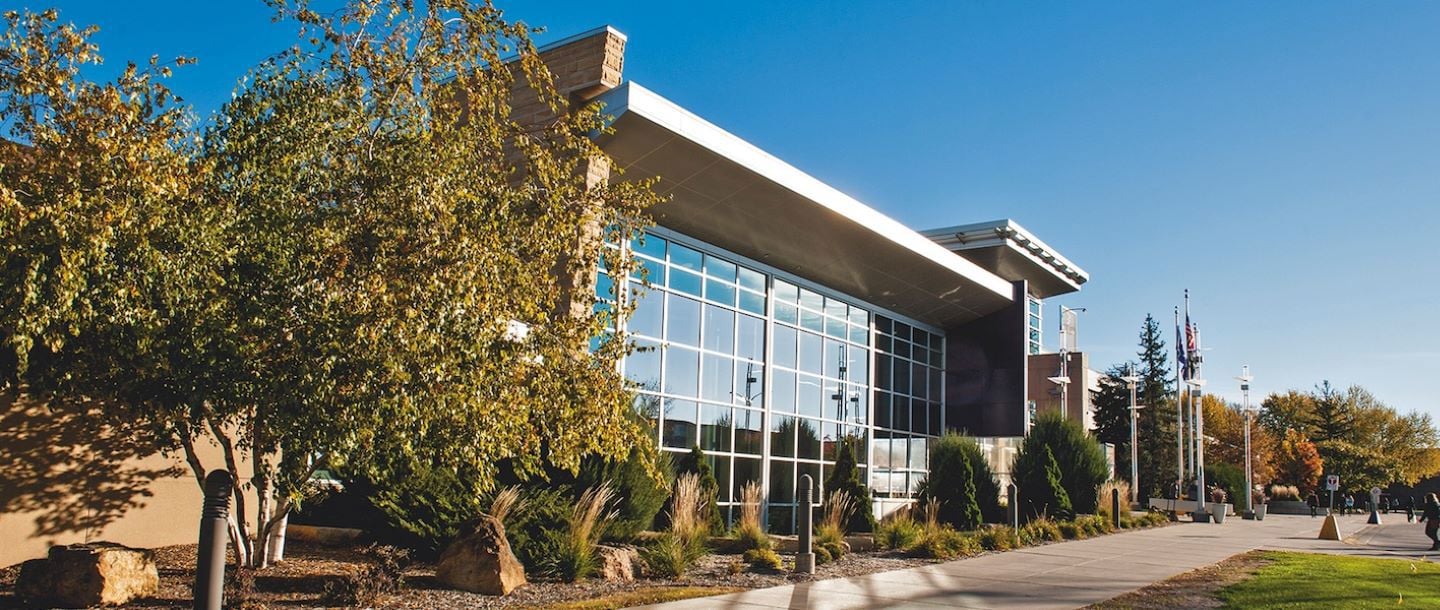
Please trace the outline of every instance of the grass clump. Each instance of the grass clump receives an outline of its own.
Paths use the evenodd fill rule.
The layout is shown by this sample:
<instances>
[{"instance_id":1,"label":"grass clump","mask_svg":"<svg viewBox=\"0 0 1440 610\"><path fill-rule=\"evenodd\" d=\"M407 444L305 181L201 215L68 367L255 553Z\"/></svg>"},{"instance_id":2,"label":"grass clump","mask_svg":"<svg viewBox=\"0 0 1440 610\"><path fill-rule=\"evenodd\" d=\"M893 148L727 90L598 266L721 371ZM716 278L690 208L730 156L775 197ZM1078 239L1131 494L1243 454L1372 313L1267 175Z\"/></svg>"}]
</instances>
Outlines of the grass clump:
<instances>
[{"instance_id":1,"label":"grass clump","mask_svg":"<svg viewBox=\"0 0 1440 610\"><path fill-rule=\"evenodd\" d=\"M912 552L914 555L942 560L978 555L984 550L977 536L956 531L947 525L943 525L935 530L926 533L922 540L917 543Z\"/></svg>"},{"instance_id":2,"label":"grass clump","mask_svg":"<svg viewBox=\"0 0 1440 610\"><path fill-rule=\"evenodd\" d=\"M1298 487L1293 485L1273 485L1269 487L1269 496L1272 500L1283 501L1299 501L1302 499Z\"/></svg>"},{"instance_id":3,"label":"grass clump","mask_svg":"<svg viewBox=\"0 0 1440 610\"><path fill-rule=\"evenodd\" d=\"M1008 526L993 526L982 530L977 533L977 538L980 546L986 550L999 551L1009 550L1020 546L1020 540L1016 530Z\"/></svg>"},{"instance_id":4,"label":"grass clump","mask_svg":"<svg viewBox=\"0 0 1440 610\"><path fill-rule=\"evenodd\" d=\"M908 551L920 543L924 536L923 526L915 520L910 507L905 507L890 514L880 521L875 533L875 543L880 548L893 550Z\"/></svg>"},{"instance_id":5,"label":"grass clump","mask_svg":"<svg viewBox=\"0 0 1440 610\"><path fill-rule=\"evenodd\" d=\"M1074 521L1064 521L1056 524L1063 538L1067 540L1071 540L1082 539L1088 537L1086 533L1080 525Z\"/></svg>"},{"instance_id":6,"label":"grass clump","mask_svg":"<svg viewBox=\"0 0 1440 610\"><path fill-rule=\"evenodd\" d=\"M779 554L771 548L753 548L744 552L742 558L752 569L759 570L777 571L781 569L782 565L782 560Z\"/></svg>"},{"instance_id":7,"label":"grass clump","mask_svg":"<svg viewBox=\"0 0 1440 610\"><path fill-rule=\"evenodd\" d=\"M546 543L552 551L539 566L541 573L555 576L570 582L582 580L593 574L599 565L596 547L610 522L618 516L618 511L607 509L615 499L614 493L606 483L586 490L582 493L571 510L564 529L548 531Z\"/></svg>"},{"instance_id":8,"label":"grass clump","mask_svg":"<svg viewBox=\"0 0 1440 610\"><path fill-rule=\"evenodd\" d=\"M816 545L833 545L841 549L841 553L831 553L833 559L837 559L843 554L844 538L847 532L851 518L855 511L855 502L847 491L837 491L830 494L824 505L820 522L816 527Z\"/></svg>"},{"instance_id":9,"label":"grass clump","mask_svg":"<svg viewBox=\"0 0 1440 610\"><path fill-rule=\"evenodd\" d=\"M738 548L743 551L756 550L768 550L773 547L773 543L762 525L760 515L762 495L759 482L747 482L740 492L740 513L733 532Z\"/></svg>"},{"instance_id":10,"label":"grass clump","mask_svg":"<svg viewBox=\"0 0 1440 610\"><path fill-rule=\"evenodd\" d=\"M1033 520L1021 527L1017 537L1025 545L1033 545L1042 543L1063 540L1063 534L1055 522L1045 516Z\"/></svg>"},{"instance_id":11,"label":"grass clump","mask_svg":"<svg viewBox=\"0 0 1440 610\"><path fill-rule=\"evenodd\" d=\"M1111 516L1112 510L1112 492L1118 489L1120 499L1122 515L1127 512L1130 505L1131 491L1130 485L1126 480L1110 479L1100 485L1097 491L1097 501L1096 514L1102 516Z\"/></svg>"},{"instance_id":12,"label":"grass clump","mask_svg":"<svg viewBox=\"0 0 1440 610\"><path fill-rule=\"evenodd\" d=\"M708 490L704 489L698 475L691 473L678 478L671 501L671 511L669 515L669 529L663 533L650 545L641 549L641 557L652 573L665 578L681 578L702 557L708 552L707 541L710 526L707 509Z\"/></svg>"}]
</instances>

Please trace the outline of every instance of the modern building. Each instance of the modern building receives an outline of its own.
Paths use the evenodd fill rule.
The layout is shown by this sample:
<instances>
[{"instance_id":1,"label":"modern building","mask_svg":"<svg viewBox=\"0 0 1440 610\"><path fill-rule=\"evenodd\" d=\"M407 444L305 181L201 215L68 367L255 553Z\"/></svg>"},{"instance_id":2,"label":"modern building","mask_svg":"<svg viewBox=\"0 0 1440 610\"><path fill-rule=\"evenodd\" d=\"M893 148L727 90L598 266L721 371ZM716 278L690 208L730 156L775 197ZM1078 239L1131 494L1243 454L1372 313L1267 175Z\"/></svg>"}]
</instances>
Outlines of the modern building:
<instances>
[{"instance_id":1,"label":"modern building","mask_svg":"<svg viewBox=\"0 0 1440 610\"><path fill-rule=\"evenodd\" d=\"M635 312L623 330L638 346L622 367L638 388L637 408L651 420L658 443L668 451L685 452L698 445L707 453L721 486L720 503L731 506L745 483L757 480L767 492L769 527L782 532L792 526L797 478L809 473L819 485L827 477L840 439L851 435L865 448L859 459L880 512L907 502L925 473L928 444L946 430L962 430L983 439L1000 471L1006 469L1014 438L1024 435L1029 419L1028 357L1039 350L1042 299L1078 290L1089 276L1010 219L917 232L616 73L612 85L584 100L603 103L614 131L598 141L627 179L655 178L670 201L653 209L655 229L627 247L637 255L647 279L599 277L596 294L610 300L638 292ZM591 59L599 65L620 65L625 36L608 27L553 44L544 53L574 58L573 47L606 52Z\"/></svg>"},{"instance_id":2,"label":"modern building","mask_svg":"<svg viewBox=\"0 0 1440 610\"><path fill-rule=\"evenodd\" d=\"M947 429L978 436L1003 476L1018 438L1025 434L1032 411L1031 378L1031 355L1041 351L1042 299L1079 290L1089 276L1011 220L917 232L622 76L625 35L606 26L547 46L541 53L559 88L578 104L599 101L613 118L611 133L596 137L610 157L585 166L587 180L604 181L619 167L629 179L655 178L671 200L653 210L656 227L643 240L614 246L634 249L650 287L633 278L596 277L597 294L611 299L642 287L635 313L623 329L639 348L621 364L638 388L636 408L649 417L658 443L668 451L684 452L699 444L709 455L721 486L720 501L730 507L743 484L755 480L766 490L770 528L783 532L793 525L796 482L807 473L822 485L841 439L850 435L861 442L860 462L880 513L908 502L925 471L928 445ZM0 566L43 555L49 545L100 539L148 547L193 542L194 529L175 526L175 515L198 516L202 496L178 456L141 455L114 431L93 432L47 414L44 406L13 393L0 396L11 438L13 463L27 463L29 484L0 489ZM517 101L512 114L542 120L550 110L534 99ZM219 459L205 446L207 464Z\"/></svg>"}]
</instances>

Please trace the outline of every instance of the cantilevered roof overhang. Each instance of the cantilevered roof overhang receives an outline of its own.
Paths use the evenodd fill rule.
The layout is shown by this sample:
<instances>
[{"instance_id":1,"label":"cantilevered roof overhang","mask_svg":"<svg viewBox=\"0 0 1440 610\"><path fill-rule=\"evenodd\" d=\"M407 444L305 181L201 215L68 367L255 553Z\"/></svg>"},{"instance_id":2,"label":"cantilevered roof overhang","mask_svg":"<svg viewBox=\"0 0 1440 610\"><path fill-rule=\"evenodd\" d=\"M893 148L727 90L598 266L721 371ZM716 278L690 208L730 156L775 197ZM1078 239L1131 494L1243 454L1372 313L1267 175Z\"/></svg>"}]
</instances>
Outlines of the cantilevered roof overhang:
<instances>
[{"instance_id":1,"label":"cantilevered roof overhang","mask_svg":"<svg viewBox=\"0 0 1440 610\"><path fill-rule=\"evenodd\" d=\"M613 133L599 137L600 145L624 171L626 179L660 178L656 189L672 199L652 210L658 224L926 323L945 328L997 311L1013 301L1011 283L924 236L640 86L629 82L597 97L613 120Z\"/></svg>"},{"instance_id":2,"label":"cantilevered roof overhang","mask_svg":"<svg viewBox=\"0 0 1440 610\"><path fill-rule=\"evenodd\" d=\"M1010 280L1026 280L1031 293L1041 299L1077 291L1089 278L1087 273L1012 220L1007 219L922 231L923 235L1003 278Z\"/></svg>"}]
</instances>

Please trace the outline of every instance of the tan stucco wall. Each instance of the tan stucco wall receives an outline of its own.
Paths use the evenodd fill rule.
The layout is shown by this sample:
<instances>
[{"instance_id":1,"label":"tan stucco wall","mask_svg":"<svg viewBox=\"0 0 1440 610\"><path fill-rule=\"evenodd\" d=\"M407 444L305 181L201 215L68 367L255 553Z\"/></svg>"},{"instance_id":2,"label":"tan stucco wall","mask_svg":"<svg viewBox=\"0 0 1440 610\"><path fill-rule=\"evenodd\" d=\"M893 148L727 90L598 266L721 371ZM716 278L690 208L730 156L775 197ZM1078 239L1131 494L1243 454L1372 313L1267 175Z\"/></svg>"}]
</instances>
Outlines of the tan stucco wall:
<instances>
[{"instance_id":1,"label":"tan stucco wall","mask_svg":"<svg viewBox=\"0 0 1440 610\"><path fill-rule=\"evenodd\" d=\"M98 406L83 412L77 408L51 407L7 393L0 395L0 567L43 556L51 545L100 540L147 548L196 542L202 496L195 478L179 454L169 457L153 452L136 431L102 425ZM208 469L223 467L223 456L217 445L207 441L197 448L203 465ZM241 471L248 471L248 464L240 464Z\"/></svg>"}]
</instances>

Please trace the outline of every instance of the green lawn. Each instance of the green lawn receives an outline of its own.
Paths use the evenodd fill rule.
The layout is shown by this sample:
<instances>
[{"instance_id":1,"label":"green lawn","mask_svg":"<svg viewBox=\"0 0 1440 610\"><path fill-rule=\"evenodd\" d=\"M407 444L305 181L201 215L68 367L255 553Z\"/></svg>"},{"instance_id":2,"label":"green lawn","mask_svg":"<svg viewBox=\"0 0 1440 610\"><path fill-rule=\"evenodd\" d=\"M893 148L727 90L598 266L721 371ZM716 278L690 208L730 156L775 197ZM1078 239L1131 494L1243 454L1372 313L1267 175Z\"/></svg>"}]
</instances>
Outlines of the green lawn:
<instances>
[{"instance_id":1,"label":"green lawn","mask_svg":"<svg viewBox=\"0 0 1440 610\"><path fill-rule=\"evenodd\" d=\"M1440 565L1428 562L1397 559L1377 559L1285 552L1263 552L1263 557L1274 562L1259 569L1251 578L1221 589L1217 596L1226 603L1226 608L1346 608L1440 608Z\"/></svg>"}]
</instances>

